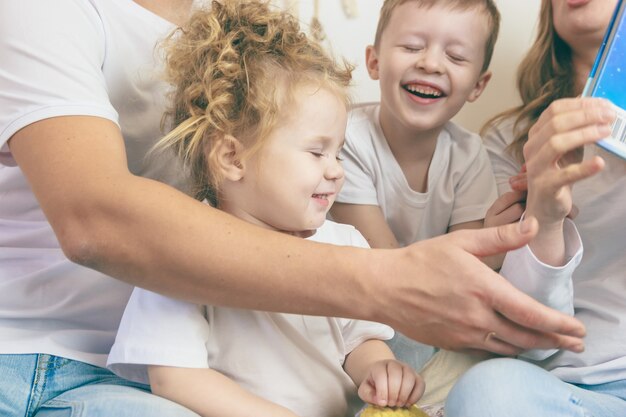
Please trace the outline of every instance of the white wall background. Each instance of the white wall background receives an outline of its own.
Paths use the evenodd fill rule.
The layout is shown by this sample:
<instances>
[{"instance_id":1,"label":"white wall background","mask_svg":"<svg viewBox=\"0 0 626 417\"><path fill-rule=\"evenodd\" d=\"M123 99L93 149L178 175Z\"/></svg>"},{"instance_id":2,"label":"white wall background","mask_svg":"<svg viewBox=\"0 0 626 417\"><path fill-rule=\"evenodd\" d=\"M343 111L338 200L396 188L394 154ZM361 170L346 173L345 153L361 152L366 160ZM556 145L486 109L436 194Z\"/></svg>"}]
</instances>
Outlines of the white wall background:
<instances>
[{"instance_id":1,"label":"white wall background","mask_svg":"<svg viewBox=\"0 0 626 417\"><path fill-rule=\"evenodd\" d=\"M485 92L476 102L466 105L454 120L471 130L477 131L486 120L495 114L520 102L515 87L515 72L518 63L532 41L541 0L495 0L502 16L501 29L491 65L493 77ZM378 84L369 79L364 67L365 46L373 42L379 11L383 0L317 0L320 20L327 36L325 43L335 54L343 56L350 62L357 66L354 75L354 96L357 101L377 101L379 96ZM306 25L310 23L314 8L315 0L272 0L275 4L288 8L299 15L301 21ZM342 6L344 1L356 4L357 16L351 19L346 18Z\"/></svg>"}]
</instances>

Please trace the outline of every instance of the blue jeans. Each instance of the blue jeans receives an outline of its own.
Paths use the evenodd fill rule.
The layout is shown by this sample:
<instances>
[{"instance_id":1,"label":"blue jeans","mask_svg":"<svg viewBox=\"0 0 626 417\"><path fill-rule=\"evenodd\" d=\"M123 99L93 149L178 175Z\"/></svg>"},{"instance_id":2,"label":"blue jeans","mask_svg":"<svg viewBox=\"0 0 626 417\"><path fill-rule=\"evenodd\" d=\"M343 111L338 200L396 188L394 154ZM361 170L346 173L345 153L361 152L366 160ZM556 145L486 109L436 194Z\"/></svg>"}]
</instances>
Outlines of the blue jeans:
<instances>
[{"instance_id":1,"label":"blue jeans","mask_svg":"<svg viewBox=\"0 0 626 417\"><path fill-rule=\"evenodd\" d=\"M398 360L407 364L417 371L420 371L436 351L434 347L420 343L409 338L398 332L395 332L394 337L386 342Z\"/></svg>"},{"instance_id":2,"label":"blue jeans","mask_svg":"<svg viewBox=\"0 0 626 417\"><path fill-rule=\"evenodd\" d=\"M445 405L446 417L622 417L626 416L626 381L620 381L598 385L576 385L564 382L540 367L520 360L505 358L498 358L479 363L462 376L450 392Z\"/></svg>"},{"instance_id":3,"label":"blue jeans","mask_svg":"<svg viewBox=\"0 0 626 417\"><path fill-rule=\"evenodd\" d=\"M142 417L150 416L197 417L194 413L175 403L152 394L147 386L130 382L118 377L106 369L76 361L44 354L0 355L0 416L7 417Z\"/></svg>"}]
</instances>

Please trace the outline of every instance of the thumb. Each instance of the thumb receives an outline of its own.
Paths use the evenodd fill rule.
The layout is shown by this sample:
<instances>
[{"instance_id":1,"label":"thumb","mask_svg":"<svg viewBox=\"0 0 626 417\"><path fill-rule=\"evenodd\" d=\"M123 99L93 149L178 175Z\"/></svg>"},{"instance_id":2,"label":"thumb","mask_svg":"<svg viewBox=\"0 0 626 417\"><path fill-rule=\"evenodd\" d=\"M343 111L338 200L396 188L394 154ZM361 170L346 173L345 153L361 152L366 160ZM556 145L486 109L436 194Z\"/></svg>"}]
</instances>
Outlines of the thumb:
<instances>
[{"instance_id":1,"label":"thumb","mask_svg":"<svg viewBox=\"0 0 626 417\"><path fill-rule=\"evenodd\" d=\"M372 404L376 404L376 390L374 386L370 383L368 381L364 381L361 385L358 390L358 394L362 401L366 403Z\"/></svg>"},{"instance_id":2,"label":"thumb","mask_svg":"<svg viewBox=\"0 0 626 417\"><path fill-rule=\"evenodd\" d=\"M519 248L529 243L536 235L538 231L538 225L537 221L534 217L528 216L518 223L509 224L496 227L492 227L479 230L465 230L460 242L460 246L468 252L478 257L483 257L502 253Z\"/></svg>"}]
</instances>

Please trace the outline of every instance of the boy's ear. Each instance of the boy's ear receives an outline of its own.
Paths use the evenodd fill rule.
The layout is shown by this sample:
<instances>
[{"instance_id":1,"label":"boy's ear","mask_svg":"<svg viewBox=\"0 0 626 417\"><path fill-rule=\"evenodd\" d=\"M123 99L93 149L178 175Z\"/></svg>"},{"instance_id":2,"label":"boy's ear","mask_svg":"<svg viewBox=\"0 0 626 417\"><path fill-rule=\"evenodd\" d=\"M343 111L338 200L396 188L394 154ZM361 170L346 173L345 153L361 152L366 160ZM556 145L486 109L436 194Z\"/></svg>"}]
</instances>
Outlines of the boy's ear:
<instances>
[{"instance_id":1,"label":"boy's ear","mask_svg":"<svg viewBox=\"0 0 626 417\"><path fill-rule=\"evenodd\" d=\"M211 151L212 157L210 163L214 163L220 173L220 176L226 180L234 181L238 181L243 178L245 171L245 167L242 158L244 147L240 141L231 135L224 135L214 146L212 152Z\"/></svg>"},{"instance_id":2,"label":"boy's ear","mask_svg":"<svg viewBox=\"0 0 626 417\"><path fill-rule=\"evenodd\" d=\"M470 94L467 100L469 102L473 102L478 99L486 87L488 83L492 76L492 71L486 71L481 74L474 88Z\"/></svg>"},{"instance_id":3,"label":"boy's ear","mask_svg":"<svg viewBox=\"0 0 626 417\"><path fill-rule=\"evenodd\" d=\"M367 70L369 75L372 80L379 80L379 65L378 54L374 45L370 45L366 47L365 55L366 53L366 64Z\"/></svg>"}]
</instances>

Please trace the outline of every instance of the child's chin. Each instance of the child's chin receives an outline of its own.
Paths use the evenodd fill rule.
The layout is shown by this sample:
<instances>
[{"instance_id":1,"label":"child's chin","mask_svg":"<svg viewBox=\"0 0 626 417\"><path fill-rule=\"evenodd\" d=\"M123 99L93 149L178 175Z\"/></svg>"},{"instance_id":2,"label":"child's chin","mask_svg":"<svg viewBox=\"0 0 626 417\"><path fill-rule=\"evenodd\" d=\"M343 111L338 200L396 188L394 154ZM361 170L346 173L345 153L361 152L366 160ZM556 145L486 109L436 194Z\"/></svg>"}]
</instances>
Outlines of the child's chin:
<instances>
[{"instance_id":1,"label":"child's chin","mask_svg":"<svg viewBox=\"0 0 626 417\"><path fill-rule=\"evenodd\" d=\"M292 234L294 236L302 238L307 238L313 236L315 233L317 228L313 228L311 229L307 229L298 231L294 231L289 234Z\"/></svg>"}]
</instances>

